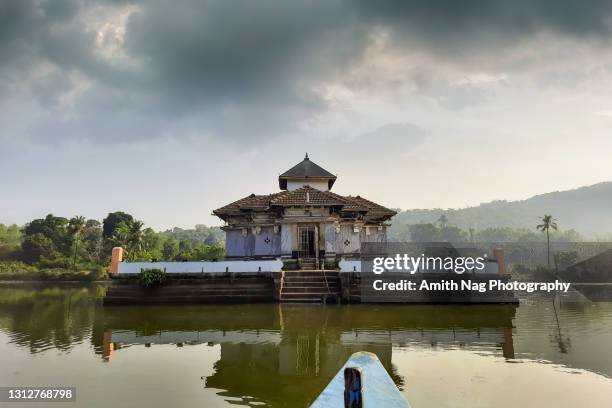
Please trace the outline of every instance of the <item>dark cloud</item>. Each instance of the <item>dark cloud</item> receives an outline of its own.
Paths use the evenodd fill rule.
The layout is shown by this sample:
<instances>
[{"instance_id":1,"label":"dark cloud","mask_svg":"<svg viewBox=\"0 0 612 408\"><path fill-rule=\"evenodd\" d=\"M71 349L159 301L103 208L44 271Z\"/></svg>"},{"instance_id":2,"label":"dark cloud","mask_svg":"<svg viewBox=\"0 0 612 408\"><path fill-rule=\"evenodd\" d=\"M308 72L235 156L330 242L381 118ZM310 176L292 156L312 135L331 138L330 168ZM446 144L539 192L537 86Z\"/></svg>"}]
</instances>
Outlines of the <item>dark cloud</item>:
<instances>
[{"instance_id":1,"label":"dark cloud","mask_svg":"<svg viewBox=\"0 0 612 408\"><path fill-rule=\"evenodd\" d=\"M93 6L120 7L131 2L53 1L16 0L0 2L0 93L7 99L14 84L29 81L34 96L47 106L76 85L69 73L79 74L89 82L87 90L77 96L68 119L54 113L36 126L34 134L47 139L76 138L124 140L159 136L173 129L172 121L188 121L196 125L201 132L243 141L251 137L269 137L292 131L304 120L326 110L326 102L315 90L323 81L341 78L344 71L362 58L376 30L386 31L396 47L418 44L424 48L460 57L474 50L496 54L506 46L541 31L549 31L578 38L593 37L608 41L612 2L602 0L583 2L565 0L471 1L391 1L345 0L283 2L270 0L252 1L150 1L132 3L140 9L131 15L127 23L123 47L127 61L106 59L95 50L96 33L88 25ZM42 63L47 63L60 73L32 77Z\"/></svg>"},{"instance_id":2,"label":"dark cloud","mask_svg":"<svg viewBox=\"0 0 612 408\"><path fill-rule=\"evenodd\" d=\"M358 8L364 18L378 21L382 24L392 24L405 25L409 22L418 26L427 37L435 33L446 35L454 34L459 37L469 31L484 28L488 30L519 33L524 32L531 32L544 28L548 28L577 35L592 33L608 34L610 29L608 18L612 5L607 0L595 0L583 2L572 0L517 0L513 1L493 0L473 0L463 1L445 0L433 2L425 0L402 1L398 0L383 0L375 2L364 0L357 0Z\"/></svg>"}]
</instances>

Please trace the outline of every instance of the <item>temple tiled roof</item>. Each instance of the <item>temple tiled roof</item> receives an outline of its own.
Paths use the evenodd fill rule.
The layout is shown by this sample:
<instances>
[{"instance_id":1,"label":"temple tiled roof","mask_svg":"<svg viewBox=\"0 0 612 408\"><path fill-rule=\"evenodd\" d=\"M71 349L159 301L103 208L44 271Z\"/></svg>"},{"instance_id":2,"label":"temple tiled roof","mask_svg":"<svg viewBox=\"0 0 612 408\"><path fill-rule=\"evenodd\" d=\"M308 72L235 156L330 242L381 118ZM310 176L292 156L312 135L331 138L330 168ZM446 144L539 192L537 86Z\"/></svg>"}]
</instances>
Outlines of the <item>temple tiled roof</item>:
<instances>
[{"instance_id":1,"label":"temple tiled roof","mask_svg":"<svg viewBox=\"0 0 612 408\"><path fill-rule=\"evenodd\" d=\"M351 202L351 204L347 206L343 207L343 211L346 210L351 210L359 208L365 208L369 216L387 216L391 217L397 214L397 212L366 199L359 196L346 196L345 198Z\"/></svg>"},{"instance_id":2,"label":"temple tiled roof","mask_svg":"<svg viewBox=\"0 0 612 408\"><path fill-rule=\"evenodd\" d=\"M276 207L307 206L323 206L340 207L342 212L358 212L363 214L368 218L379 218L388 219L397 213L392 210L359 196L343 196L327 191L322 191L309 186L305 186L298 189L290 191L284 191L277 193L266 195L258 195L252 194L248 196L217 209L212 212L223 219L223 216L244 211L255 210L266 210Z\"/></svg>"},{"instance_id":3,"label":"temple tiled roof","mask_svg":"<svg viewBox=\"0 0 612 408\"><path fill-rule=\"evenodd\" d=\"M277 195L269 201L271 206L296 206L313 205L336 206L344 206L350 202L343 197L328 191L322 191L309 186L305 186L292 191L286 191Z\"/></svg>"},{"instance_id":4,"label":"temple tiled roof","mask_svg":"<svg viewBox=\"0 0 612 408\"><path fill-rule=\"evenodd\" d=\"M258 195L252 194L248 196L238 200L219 208L213 211L213 214L217 215L226 214L236 211L245 210L262 209L264 210L269 208L270 200L274 197L283 193L284 192L266 195Z\"/></svg>"},{"instance_id":5,"label":"temple tiled roof","mask_svg":"<svg viewBox=\"0 0 612 408\"><path fill-rule=\"evenodd\" d=\"M306 179L327 180L328 188L331 189L337 177L310 160L306 153L304 160L285 172L279 176L279 187L285 191L287 188L287 180L296 179Z\"/></svg>"},{"instance_id":6,"label":"temple tiled roof","mask_svg":"<svg viewBox=\"0 0 612 408\"><path fill-rule=\"evenodd\" d=\"M331 178L336 179L335 175L324 169L309 159L308 155L306 155L303 161L299 163L279 176L285 178Z\"/></svg>"}]
</instances>

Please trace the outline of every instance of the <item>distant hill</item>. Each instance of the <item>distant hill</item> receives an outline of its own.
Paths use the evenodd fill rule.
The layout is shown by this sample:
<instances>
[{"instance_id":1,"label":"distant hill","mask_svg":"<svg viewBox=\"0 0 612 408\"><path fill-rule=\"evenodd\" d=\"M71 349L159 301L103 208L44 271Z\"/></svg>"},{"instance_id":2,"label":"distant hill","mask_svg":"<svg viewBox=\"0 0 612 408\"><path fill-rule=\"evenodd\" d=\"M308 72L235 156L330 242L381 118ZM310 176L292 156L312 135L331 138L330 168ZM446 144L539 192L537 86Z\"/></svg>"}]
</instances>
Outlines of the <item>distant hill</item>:
<instances>
[{"instance_id":1,"label":"distant hill","mask_svg":"<svg viewBox=\"0 0 612 408\"><path fill-rule=\"evenodd\" d=\"M525 228L533 230L539 219L544 214L551 214L558 219L560 228L564 230L573 229L589 237L604 237L609 238L612 234L612 182L604 182L593 185L565 191L558 191L534 196L525 200L515 201L495 201L481 204L478 206L459 209L418 209L402 211L392 219L394 226L408 225L422 223L435 223L443 213L447 217L449 225L454 225L465 230L472 228L478 231L486 228L495 227Z\"/></svg>"}]
</instances>

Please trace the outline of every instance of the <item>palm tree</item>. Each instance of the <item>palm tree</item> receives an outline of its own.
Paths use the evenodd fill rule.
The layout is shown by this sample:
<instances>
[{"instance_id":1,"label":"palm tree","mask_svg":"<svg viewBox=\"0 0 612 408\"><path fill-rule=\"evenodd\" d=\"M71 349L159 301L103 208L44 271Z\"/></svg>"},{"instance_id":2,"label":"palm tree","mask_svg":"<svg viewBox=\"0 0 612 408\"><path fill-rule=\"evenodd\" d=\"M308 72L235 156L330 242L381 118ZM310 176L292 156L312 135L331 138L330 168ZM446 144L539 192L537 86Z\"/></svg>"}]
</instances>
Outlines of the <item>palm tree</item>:
<instances>
[{"instance_id":1,"label":"palm tree","mask_svg":"<svg viewBox=\"0 0 612 408\"><path fill-rule=\"evenodd\" d=\"M142 228L145 224L141 221L135 220L129 223L129 246L135 256L144 250L144 236Z\"/></svg>"},{"instance_id":2,"label":"palm tree","mask_svg":"<svg viewBox=\"0 0 612 408\"><path fill-rule=\"evenodd\" d=\"M72 234L74 238L74 250L73 267L76 271L76 265L78 249L79 239L86 225L86 221L85 217L81 216L76 216L69 221L69 227Z\"/></svg>"},{"instance_id":3,"label":"palm tree","mask_svg":"<svg viewBox=\"0 0 612 408\"><path fill-rule=\"evenodd\" d=\"M547 261L548 267L550 270L550 241L549 232L551 228L556 231L557 229L557 220L551 215L544 215L541 219L541 224L537 225L537 229L542 231L546 233L547 241Z\"/></svg>"},{"instance_id":4,"label":"palm tree","mask_svg":"<svg viewBox=\"0 0 612 408\"><path fill-rule=\"evenodd\" d=\"M438 219L438 221L440 224L442 228L446 228L448 221L448 217L447 219L446 215L442 214Z\"/></svg>"},{"instance_id":5,"label":"palm tree","mask_svg":"<svg viewBox=\"0 0 612 408\"><path fill-rule=\"evenodd\" d=\"M142 221L134 220L133 221L121 222L117 227L115 231L114 238L115 242L120 246L124 247L127 253L126 256L127 259L134 260L138 254L144 249L144 236L142 228L144 224Z\"/></svg>"}]
</instances>

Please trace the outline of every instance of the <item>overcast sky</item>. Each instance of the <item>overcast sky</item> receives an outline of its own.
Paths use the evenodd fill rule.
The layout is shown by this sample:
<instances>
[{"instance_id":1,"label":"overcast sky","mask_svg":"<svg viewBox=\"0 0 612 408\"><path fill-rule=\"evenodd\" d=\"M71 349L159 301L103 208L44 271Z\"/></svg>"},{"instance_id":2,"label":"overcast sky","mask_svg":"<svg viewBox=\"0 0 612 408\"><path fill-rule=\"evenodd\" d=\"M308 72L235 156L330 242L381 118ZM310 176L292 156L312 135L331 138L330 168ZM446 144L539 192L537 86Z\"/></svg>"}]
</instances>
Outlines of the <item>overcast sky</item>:
<instances>
[{"instance_id":1,"label":"overcast sky","mask_svg":"<svg viewBox=\"0 0 612 408\"><path fill-rule=\"evenodd\" d=\"M156 229L220 223L210 211L251 193L278 192L277 176L309 154L312 160L339 176L333 190L342 194L359 194L392 208L464 207L495 199L522 199L538 193L567 189L612 179L612 1L523 0L513 1L378 1L361 0L289 1L53 1L3 0L0 4L0 222L20 224L48 213L66 216L80 214L100 220L111 210L126 210Z\"/></svg>"}]
</instances>

